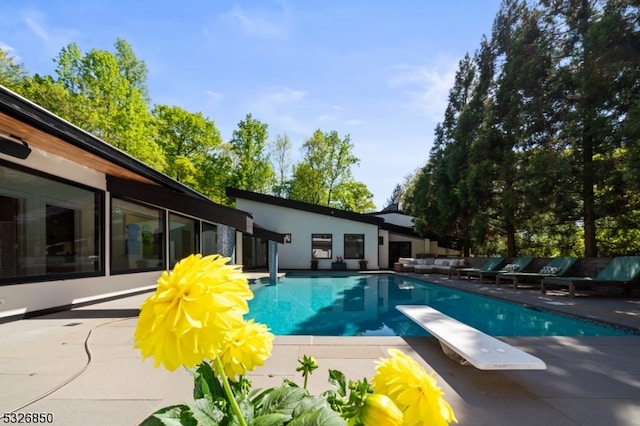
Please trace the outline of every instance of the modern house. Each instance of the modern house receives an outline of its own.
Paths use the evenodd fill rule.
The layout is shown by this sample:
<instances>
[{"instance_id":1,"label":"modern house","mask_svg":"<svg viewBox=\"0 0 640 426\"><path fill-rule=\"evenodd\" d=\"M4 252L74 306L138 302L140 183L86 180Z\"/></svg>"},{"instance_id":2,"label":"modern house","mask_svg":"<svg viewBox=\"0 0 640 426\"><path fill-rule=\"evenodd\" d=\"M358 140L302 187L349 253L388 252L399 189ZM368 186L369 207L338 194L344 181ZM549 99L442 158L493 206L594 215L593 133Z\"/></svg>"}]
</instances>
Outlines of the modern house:
<instances>
[{"instance_id":1,"label":"modern house","mask_svg":"<svg viewBox=\"0 0 640 426\"><path fill-rule=\"evenodd\" d=\"M235 255L236 232L260 238L284 241L284 237L253 226L253 218L249 213L220 205L11 91L0 85L0 321L65 309L94 301L153 289L161 271L172 268L179 259L192 253Z\"/></svg>"},{"instance_id":2,"label":"modern house","mask_svg":"<svg viewBox=\"0 0 640 426\"><path fill-rule=\"evenodd\" d=\"M221 254L248 268L268 268L273 279L279 269L310 269L312 259L317 260L319 269L329 269L340 256L348 269L359 269L363 260L367 269L387 269L399 254L413 256L419 253L435 253L431 242L416 235L411 226L390 219L387 213L364 215L250 192L229 189L228 194L237 201L237 209L221 205L9 90L0 85L0 322L62 310L93 302L152 290L161 271L172 269L178 260L192 253Z\"/></svg>"},{"instance_id":3,"label":"modern house","mask_svg":"<svg viewBox=\"0 0 640 426\"><path fill-rule=\"evenodd\" d=\"M440 247L436 241L421 237L414 232L412 218L398 211L386 211L370 214L363 214L227 187L227 195L235 200L237 209L249 212L257 223L278 235L285 234L285 243L274 248L277 252L277 262L280 269L309 269L313 260L319 269L337 269L336 261L341 257L347 269L361 269L366 261L366 269L389 269L399 257L416 257L420 255L457 255L459 251ZM275 255L269 251L268 243L245 233L237 243L238 256L245 268L263 268L273 264L266 259Z\"/></svg>"}]
</instances>

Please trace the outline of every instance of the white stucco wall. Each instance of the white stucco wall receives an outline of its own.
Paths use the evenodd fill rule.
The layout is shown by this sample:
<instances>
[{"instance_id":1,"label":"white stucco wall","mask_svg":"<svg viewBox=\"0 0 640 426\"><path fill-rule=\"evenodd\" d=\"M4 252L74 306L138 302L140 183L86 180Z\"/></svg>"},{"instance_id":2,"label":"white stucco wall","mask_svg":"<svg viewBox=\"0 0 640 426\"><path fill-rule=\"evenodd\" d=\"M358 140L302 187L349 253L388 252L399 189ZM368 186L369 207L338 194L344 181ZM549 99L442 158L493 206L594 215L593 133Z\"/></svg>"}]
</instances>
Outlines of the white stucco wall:
<instances>
[{"instance_id":1,"label":"white stucco wall","mask_svg":"<svg viewBox=\"0 0 640 426\"><path fill-rule=\"evenodd\" d=\"M379 269L389 269L389 231L381 229L379 231L379 237L381 237L383 241L383 245L378 245L379 261Z\"/></svg>"},{"instance_id":2,"label":"white stucco wall","mask_svg":"<svg viewBox=\"0 0 640 426\"><path fill-rule=\"evenodd\" d=\"M311 251L311 240L312 234L332 234L332 259L319 259L318 269L331 269L331 263L338 256L344 257L344 234L364 234L364 257L368 262L367 269L378 269L378 225L371 224L334 217L242 199L236 199L236 207L253 215L254 223L272 231L284 234L291 234L291 244L278 244L279 269L310 269ZM356 259L345 259L348 269L359 269L359 261Z\"/></svg>"}]
</instances>

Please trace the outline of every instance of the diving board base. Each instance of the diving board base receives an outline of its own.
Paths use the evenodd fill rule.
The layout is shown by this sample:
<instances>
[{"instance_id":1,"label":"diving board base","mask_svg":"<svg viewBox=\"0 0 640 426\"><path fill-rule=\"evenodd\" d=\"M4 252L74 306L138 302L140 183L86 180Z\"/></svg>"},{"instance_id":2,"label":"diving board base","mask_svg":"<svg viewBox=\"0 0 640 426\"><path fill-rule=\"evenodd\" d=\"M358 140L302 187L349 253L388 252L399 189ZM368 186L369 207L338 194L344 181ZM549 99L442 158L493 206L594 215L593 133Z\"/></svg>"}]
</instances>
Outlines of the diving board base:
<instances>
[{"instance_id":1,"label":"diving board base","mask_svg":"<svg viewBox=\"0 0 640 426\"><path fill-rule=\"evenodd\" d=\"M463 365L467 363L481 370L546 370L546 364L541 360L494 337L488 335L470 326L452 318L431 307L422 305L399 305L395 307L406 316L434 336L440 343L444 353L451 358Z\"/></svg>"}]
</instances>

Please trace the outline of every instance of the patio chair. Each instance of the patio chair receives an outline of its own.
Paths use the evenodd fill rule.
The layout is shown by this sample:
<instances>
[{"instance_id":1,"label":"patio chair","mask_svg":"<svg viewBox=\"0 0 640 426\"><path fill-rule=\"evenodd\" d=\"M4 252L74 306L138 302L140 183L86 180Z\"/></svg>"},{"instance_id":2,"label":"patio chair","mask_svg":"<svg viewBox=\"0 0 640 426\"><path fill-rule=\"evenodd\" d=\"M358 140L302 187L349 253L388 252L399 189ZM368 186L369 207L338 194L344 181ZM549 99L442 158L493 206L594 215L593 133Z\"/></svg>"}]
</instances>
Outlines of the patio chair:
<instances>
[{"instance_id":1,"label":"patio chair","mask_svg":"<svg viewBox=\"0 0 640 426\"><path fill-rule=\"evenodd\" d=\"M544 277L541 284L541 293L545 295L548 285L564 287L568 287L569 297L573 299L577 288L589 288L595 286L625 287L626 294L630 291L631 284L638 281L640 274L640 256L620 256L614 258L596 277Z\"/></svg>"},{"instance_id":2,"label":"patio chair","mask_svg":"<svg viewBox=\"0 0 640 426\"><path fill-rule=\"evenodd\" d=\"M556 257L550 261L547 265L543 267L537 272L507 272L501 273L496 276L496 281L499 286L501 281L510 281L514 289L517 289L519 284L523 282L529 282L541 285L544 277L551 277L564 276L570 268L578 259L574 257Z\"/></svg>"},{"instance_id":3,"label":"patio chair","mask_svg":"<svg viewBox=\"0 0 640 426\"><path fill-rule=\"evenodd\" d=\"M497 270L483 271L470 271L467 273L469 278L474 277L479 277L481 283L484 282L485 278L491 279L497 277L499 273L510 272L520 272L530 264L533 258L531 257L519 257L521 258L516 258L508 264Z\"/></svg>"},{"instance_id":4,"label":"patio chair","mask_svg":"<svg viewBox=\"0 0 640 426\"><path fill-rule=\"evenodd\" d=\"M501 266L504 261L504 257L493 257L488 260L479 268L460 268L456 270L457 279L461 279L462 276L466 275L468 281L470 279L469 274L471 272L490 271L497 270Z\"/></svg>"}]
</instances>

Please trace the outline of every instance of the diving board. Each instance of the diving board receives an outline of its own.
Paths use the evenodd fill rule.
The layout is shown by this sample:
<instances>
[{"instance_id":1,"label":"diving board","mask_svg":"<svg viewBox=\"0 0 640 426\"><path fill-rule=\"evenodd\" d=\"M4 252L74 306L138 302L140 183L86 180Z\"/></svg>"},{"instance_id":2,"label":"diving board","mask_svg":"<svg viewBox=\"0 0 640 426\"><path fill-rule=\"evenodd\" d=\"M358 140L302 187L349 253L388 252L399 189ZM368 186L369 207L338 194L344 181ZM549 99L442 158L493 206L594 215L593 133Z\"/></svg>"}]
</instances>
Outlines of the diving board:
<instances>
[{"instance_id":1,"label":"diving board","mask_svg":"<svg viewBox=\"0 0 640 426\"><path fill-rule=\"evenodd\" d=\"M423 305L396 305L397 309L432 335L438 339L444 352L449 356L462 364L468 363L481 370L546 370L546 364L540 359L444 314L434 308Z\"/></svg>"}]
</instances>

